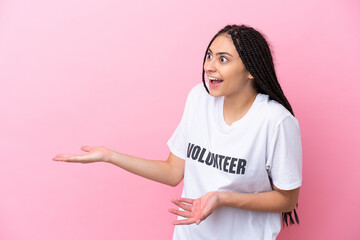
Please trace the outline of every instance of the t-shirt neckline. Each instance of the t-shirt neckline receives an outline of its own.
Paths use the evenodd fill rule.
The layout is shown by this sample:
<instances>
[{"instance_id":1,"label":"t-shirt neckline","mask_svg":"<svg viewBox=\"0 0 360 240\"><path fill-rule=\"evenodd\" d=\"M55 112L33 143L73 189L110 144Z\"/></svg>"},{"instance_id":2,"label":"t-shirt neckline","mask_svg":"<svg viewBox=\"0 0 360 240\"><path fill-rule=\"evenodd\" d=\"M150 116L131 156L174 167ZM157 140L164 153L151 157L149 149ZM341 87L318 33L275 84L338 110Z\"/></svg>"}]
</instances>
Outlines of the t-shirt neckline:
<instances>
[{"instance_id":1,"label":"t-shirt neckline","mask_svg":"<svg viewBox=\"0 0 360 240\"><path fill-rule=\"evenodd\" d=\"M260 97L260 93L258 93L254 101L249 109L242 118L234 122L233 122L231 126L229 125L225 122L223 108L224 110L224 103L225 97L223 96L219 97L218 105L217 107L218 117L220 125L221 128L226 131L232 130L237 128L245 122L250 116L253 112L255 108L258 103Z\"/></svg>"}]
</instances>

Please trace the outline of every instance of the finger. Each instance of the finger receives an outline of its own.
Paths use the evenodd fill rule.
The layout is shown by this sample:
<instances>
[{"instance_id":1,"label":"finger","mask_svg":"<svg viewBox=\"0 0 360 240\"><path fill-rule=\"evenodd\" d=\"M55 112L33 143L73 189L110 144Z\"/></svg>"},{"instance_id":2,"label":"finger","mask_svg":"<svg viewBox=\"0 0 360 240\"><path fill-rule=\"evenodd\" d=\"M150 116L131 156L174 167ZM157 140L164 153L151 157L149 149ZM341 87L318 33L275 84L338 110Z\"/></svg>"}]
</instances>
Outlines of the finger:
<instances>
[{"instance_id":1,"label":"finger","mask_svg":"<svg viewBox=\"0 0 360 240\"><path fill-rule=\"evenodd\" d=\"M87 160L86 154L82 155L66 154L61 154L60 156L58 155L57 157L53 158L55 160L67 162L82 162Z\"/></svg>"},{"instance_id":2,"label":"finger","mask_svg":"<svg viewBox=\"0 0 360 240\"><path fill-rule=\"evenodd\" d=\"M60 154L56 155L54 158L53 156L53 160L59 161L63 161L64 160L70 155L68 154Z\"/></svg>"},{"instance_id":3,"label":"finger","mask_svg":"<svg viewBox=\"0 0 360 240\"><path fill-rule=\"evenodd\" d=\"M173 203L184 210L189 211L191 211L191 205L185 204L177 200L172 200Z\"/></svg>"},{"instance_id":4,"label":"finger","mask_svg":"<svg viewBox=\"0 0 360 240\"><path fill-rule=\"evenodd\" d=\"M189 204L193 204L194 200L195 199L185 198L177 198L179 199L175 199L181 202L184 202Z\"/></svg>"},{"instance_id":5,"label":"finger","mask_svg":"<svg viewBox=\"0 0 360 240\"><path fill-rule=\"evenodd\" d=\"M193 218L188 218L190 219L179 220L173 221L173 225L187 225L195 223L195 219Z\"/></svg>"},{"instance_id":6,"label":"finger","mask_svg":"<svg viewBox=\"0 0 360 240\"><path fill-rule=\"evenodd\" d=\"M89 158L87 154L80 154L78 155L71 155L64 159L66 160L63 161L70 162L82 162L84 163L89 162Z\"/></svg>"},{"instance_id":7,"label":"finger","mask_svg":"<svg viewBox=\"0 0 360 240\"><path fill-rule=\"evenodd\" d=\"M201 221L200 219L197 219L196 222L197 225L199 225Z\"/></svg>"},{"instance_id":8,"label":"finger","mask_svg":"<svg viewBox=\"0 0 360 240\"><path fill-rule=\"evenodd\" d=\"M81 150L88 152L91 151L92 147L86 145L82 145L84 146L81 146Z\"/></svg>"},{"instance_id":9,"label":"finger","mask_svg":"<svg viewBox=\"0 0 360 240\"><path fill-rule=\"evenodd\" d=\"M177 210L178 209L169 209L168 211L176 215L181 216L187 218L191 218L192 216L192 214L190 212Z\"/></svg>"}]
</instances>

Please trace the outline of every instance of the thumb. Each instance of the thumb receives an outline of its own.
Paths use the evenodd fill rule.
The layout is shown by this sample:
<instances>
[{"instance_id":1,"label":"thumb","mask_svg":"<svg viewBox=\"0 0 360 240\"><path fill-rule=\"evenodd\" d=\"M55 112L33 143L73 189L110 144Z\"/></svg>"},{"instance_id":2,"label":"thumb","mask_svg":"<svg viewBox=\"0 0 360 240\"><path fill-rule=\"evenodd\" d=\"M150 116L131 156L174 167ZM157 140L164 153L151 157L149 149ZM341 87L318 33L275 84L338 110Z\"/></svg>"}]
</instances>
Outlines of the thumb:
<instances>
[{"instance_id":1,"label":"thumb","mask_svg":"<svg viewBox=\"0 0 360 240\"><path fill-rule=\"evenodd\" d=\"M81 146L81 150L88 152L92 149L92 147L85 145L83 146Z\"/></svg>"}]
</instances>

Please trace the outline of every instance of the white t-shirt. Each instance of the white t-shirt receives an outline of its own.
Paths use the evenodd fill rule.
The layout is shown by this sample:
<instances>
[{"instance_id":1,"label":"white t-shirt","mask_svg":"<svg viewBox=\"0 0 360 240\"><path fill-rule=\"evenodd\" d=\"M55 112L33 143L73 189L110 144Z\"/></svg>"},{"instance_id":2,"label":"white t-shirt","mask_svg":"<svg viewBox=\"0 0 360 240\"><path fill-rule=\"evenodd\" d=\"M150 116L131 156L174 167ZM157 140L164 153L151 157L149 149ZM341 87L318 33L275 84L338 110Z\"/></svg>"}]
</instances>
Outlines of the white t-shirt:
<instances>
[{"instance_id":1,"label":"white t-shirt","mask_svg":"<svg viewBox=\"0 0 360 240\"><path fill-rule=\"evenodd\" d=\"M224 120L223 109L224 97L213 97L207 93L202 83L198 83L189 93L182 118L177 128L167 143L172 153L185 160L184 185L182 197L196 199L211 191L223 191L249 193L266 192L272 190L267 174L271 176L274 185L280 189L289 190L301 187L302 177L302 153L300 129L297 119L284 107L276 101L270 100L268 95L258 93L249 111L239 120L235 122L230 126ZM174 240L204 239L209 240L248 240L266 240L275 239L281 228L281 220L280 213L258 212L229 207L219 207L210 216L199 224L183 225L176 226L173 237Z\"/></svg>"}]
</instances>

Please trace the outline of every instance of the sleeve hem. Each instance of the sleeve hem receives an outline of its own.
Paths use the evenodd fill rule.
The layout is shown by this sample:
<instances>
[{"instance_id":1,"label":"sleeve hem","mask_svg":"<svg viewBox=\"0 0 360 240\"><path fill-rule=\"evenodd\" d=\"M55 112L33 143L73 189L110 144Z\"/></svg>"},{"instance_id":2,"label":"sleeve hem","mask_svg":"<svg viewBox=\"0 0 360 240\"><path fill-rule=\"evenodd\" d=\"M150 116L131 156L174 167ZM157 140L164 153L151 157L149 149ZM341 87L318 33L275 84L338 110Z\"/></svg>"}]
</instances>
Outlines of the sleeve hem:
<instances>
[{"instance_id":1,"label":"sleeve hem","mask_svg":"<svg viewBox=\"0 0 360 240\"><path fill-rule=\"evenodd\" d=\"M178 157L183 159L184 160L186 159L185 155L184 155L179 151L172 146L171 144L167 143L168 146L171 152L172 153Z\"/></svg>"},{"instance_id":2,"label":"sleeve hem","mask_svg":"<svg viewBox=\"0 0 360 240\"><path fill-rule=\"evenodd\" d=\"M303 181L300 180L291 184L281 184L276 181L273 181L273 184L278 188L282 190L292 190L297 188L301 186L301 182Z\"/></svg>"}]
</instances>

